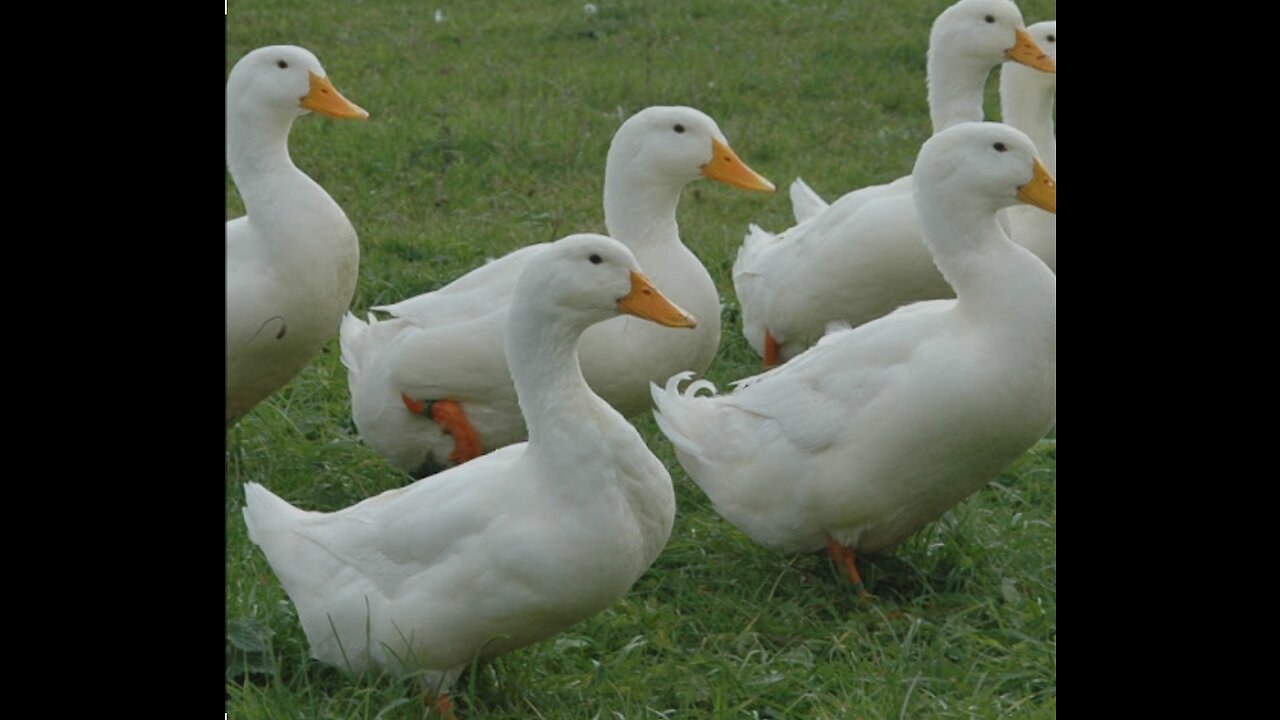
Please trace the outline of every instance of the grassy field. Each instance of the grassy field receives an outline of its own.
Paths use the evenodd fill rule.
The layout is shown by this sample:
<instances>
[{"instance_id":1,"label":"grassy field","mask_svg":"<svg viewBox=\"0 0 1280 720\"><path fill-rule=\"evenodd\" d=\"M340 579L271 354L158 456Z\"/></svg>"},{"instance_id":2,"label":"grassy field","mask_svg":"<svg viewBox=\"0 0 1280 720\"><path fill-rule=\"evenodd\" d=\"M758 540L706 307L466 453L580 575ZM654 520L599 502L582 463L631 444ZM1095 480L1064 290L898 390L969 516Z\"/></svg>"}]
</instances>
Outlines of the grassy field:
<instances>
[{"instance_id":1,"label":"grassy field","mask_svg":"<svg viewBox=\"0 0 1280 720\"><path fill-rule=\"evenodd\" d=\"M786 186L799 174L827 198L907 173L930 130L923 77L929 25L949 1L857 2L598 1L594 17L577 1L452 3L231 0L226 23L226 69L255 46L300 44L315 52L340 91L372 113L365 124L310 116L296 123L290 142L293 159L342 205L360 235L362 257L355 311L436 288L494 256L578 231L604 232L601 193L606 148L622 119L650 104L692 104L715 118L741 158L780 187L776 195L749 194L709 181L689 186L679 212L682 237L715 277L724 301L724 338L708 377L720 384L758 372L759 361L742 338L729 267L750 221L776 231L792 224ZM756 545L720 518L685 474L650 417L636 423L675 481L679 513L671 540L656 564L619 603L551 641L518 651L463 677L456 691L461 718L801 718L1056 717L1056 440L1045 440L983 490L887 556L859 561L875 600L860 603L823 556L782 557ZM409 481L356 439L336 338L306 371L228 432L226 459L226 708L230 718L421 718L426 714L414 683L389 677L355 680L312 661L292 607L261 553L247 539L241 514L243 482L256 481L307 509L334 510ZM1020 2L1027 23L1056 17L1055 2ZM226 217L244 213L228 175ZM988 119L999 119L994 73L988 91Z\"/></svg>"}]
</instances>

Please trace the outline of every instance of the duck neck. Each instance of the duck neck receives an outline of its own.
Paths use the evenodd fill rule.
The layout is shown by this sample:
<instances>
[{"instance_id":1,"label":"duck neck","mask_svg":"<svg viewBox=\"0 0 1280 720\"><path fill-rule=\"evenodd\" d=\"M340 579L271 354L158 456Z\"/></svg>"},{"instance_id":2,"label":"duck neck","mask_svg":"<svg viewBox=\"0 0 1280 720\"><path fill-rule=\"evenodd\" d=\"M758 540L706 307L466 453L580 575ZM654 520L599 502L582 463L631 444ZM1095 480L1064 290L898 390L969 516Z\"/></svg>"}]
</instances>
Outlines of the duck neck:
<instances>
[{"instance_id":1,"label":"duck neck","mask_svg":"<svg viewBox=\"0 0 1280 720\"><path fill-rule=\"evenodd\" d=\"M680 243L676 212L684 185L659 178L645 177L623 171L624 161L614 162L612 156L607 168L604 189L604 211L608 234L629 247L644 266L643 252L658 251Z\"/></svg>"},{"instance_id":2,"label":"duck neck","mask_svg":"<svg viewBox=\"0 0 1280 720\"><path fill-rule=\"evenodd\" d=\"M940 272L956 292L958 317L971 319L996 332L1046 339L1044 318L1056 312L1056 278L1038 258L1011 241L998 223L996 207L959 203L943 204L940 198L927 197L923 200L917 192L917 211L920 217L922 233ZM944 238L946 243L934 241Z\"/></svg>"},{"instance_id":3,"label":"duck neck","mask_svg":"<svg viewBox=\"0 0 1280 720\"><path fill-rule=\"evenodd\" d=\"M273 183L278 183L281 176L304 176L296 167L289 156L288 140L293 118L239 107L229 97L226 120L227 144L227 163L234 182L239 190L249 214L253 216L255 206L270 201L271 194L264 189Z\"/></svg>"},{"instance_id":4,"label":"duck neck","mask_svg":"<svg viewBox=\"0 0 1280 720\"><path fill-rule=\"evenodd\" d=\"M1003 122L1025 133L1034 143L1041 158L1052 172L1056 172L1056 142L1054 132L1053 112L1056 90L1056 82L1046 82L1036 75L1043 75L1037 71L1010 63L1001 71L1000 86L1000 96Z\"/></svg>"},{"instance_id":5,"label":"duck neck","mask_svg":"<svg viewBox=\"0 0 1280 720\"><path fill-rule=\"evenodd\" d=\"M583 377L579 361L578 348L584 325L566 320L564 314L553 314L551 308L518 303L518 297L509 315L505 344L508 363L529 435L530 451L539 451L550 437L578 434L570 426L588 422L589 409L596 403L603 404L590 390Z\"/></svg>"},{"instance_id":6,"label":"duck neck","mask_svg":"<svg viewBox=\"0 0 1280 720\"><path fill-rule=\"evenodd\" d=\"M917 194L917 211L921 220L922 234L940 272L955 291L960 304L973 304L990 293L991 283L987 275L990 268L999 266L990 261L991 252L999 252L1002 245L1013 245L1000 226L994 209L959 203L947 205L929 199L921 200ZM934 239L946 237L945 244L937 243Z\"/></svg>"},{"instance_id":7,"label":"duck neck","mask_svg":"<svg viewBox=\"0 0 1280 720\"><path fill-rule=\"evenodd\" d=\"M983 103L984 88L991 69L989 64L966 58L960 58L945 52L935 52L931 45L927 67L928 99L934 134L962 122L984 120Z\"/></svg>"}]
</instances>

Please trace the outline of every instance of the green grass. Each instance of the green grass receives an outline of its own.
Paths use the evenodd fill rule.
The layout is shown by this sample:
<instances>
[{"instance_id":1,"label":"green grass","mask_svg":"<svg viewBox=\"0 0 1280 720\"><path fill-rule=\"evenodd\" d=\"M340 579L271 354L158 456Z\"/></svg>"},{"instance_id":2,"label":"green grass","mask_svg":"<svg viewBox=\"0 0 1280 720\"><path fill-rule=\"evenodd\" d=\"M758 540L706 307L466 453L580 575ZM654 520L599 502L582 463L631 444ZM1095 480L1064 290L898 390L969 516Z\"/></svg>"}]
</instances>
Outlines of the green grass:
<instances>
[{"instance_id":1,"label":"green grass","mask_svg":"<svg viewBox=\"0 0 1280 720\"><path fill-rule=\"evenodd\" d=\"M362 257L355 311L439 287L484 261L524 245L580 231L604 232L600 190L607 145L621 120L649 104L692 104L715 118L742 159L780 186L777 195L747 194L710 181L689 186L679 211L682 236L715 277L726 305L722 350L707 376L720 384L757 372L759 361L742 339L729 269L749 221L777 231L791 225L786 186L799 174L826 197L908 173L930 128L923 79L928 26L949 0L918 2L597 2L599 14L588 18L579 2L447 3L443 24L431 19L438 2L231 1L227 21L227 70L249 49L272 43L300 44L314 51L341 92L372 113L365 124L310 116L296 123L290 142L293 159L342 205L361 237ZM875 601L860 604L822 556L785 557L757 546L717 516L683 471L650 417L636 423L675 481L679 513L670 542L652 570L617 604L553 640L512 653L464 677L456 690L463 718L879 718L1056 716L1056 440L1046 440L983 490L887 556L859 560ZM356 440L336 338L314 364L228 432L226 463L226 708L231 718L420 718L426 714L412 680L352 679L310 660L294 610L260 552L247 540L240 512L245 481L256 481L307 509L335 510L409 480ZM1054 2L1021 2L1028 23L1056 16ZM243 207L228 175L225 216L242 215ZM994 73L988 91L988 118L999 118Z\"/></svg>"}]
</instances>

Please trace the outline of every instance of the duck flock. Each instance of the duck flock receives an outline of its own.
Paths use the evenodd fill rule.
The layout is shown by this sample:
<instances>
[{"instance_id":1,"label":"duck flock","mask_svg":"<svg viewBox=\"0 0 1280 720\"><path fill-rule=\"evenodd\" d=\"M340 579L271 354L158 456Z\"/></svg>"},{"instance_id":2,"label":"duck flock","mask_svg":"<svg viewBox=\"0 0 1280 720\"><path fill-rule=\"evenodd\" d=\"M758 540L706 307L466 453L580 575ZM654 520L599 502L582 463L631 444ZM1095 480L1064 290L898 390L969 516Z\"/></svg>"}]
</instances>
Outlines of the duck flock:
<instances>
[{"instance_id":1,"label":"duck flock","mask_svg":"<svg viewBox=\"0 0 1280 720\"><path fill-rule=\"evenodd\" d=\"M685 471L725 519L758 543L783 553L823 551L864 595L855 557L890 550L988 482L1050 431L1056 421L1056 152L1053 122L1056 81L1056 22L1026 24L1010 0L960 0L936 17L929 39L927 78L933 136L920 146L912 173L888 184L850 190L829 203L799 178L790 186L795 225L777 233L749 224L732 270L745 339L761 357L763 372L722 391L700 376L715 360L721 337L720 299L709 272L679 238L675 212L685 185L704 177L749 192L773 192L775 186L740 158L713 118L693 107L651 106L625 120L614 135L604 167L605 234L575 233L489 261L437 290L379 307L364 319L348 312L359 277L358 232L339 205L289 158L288 137L293 120L307 113L362 120L369 114L341 94L312 51L287 45L257 48L235 63L226 86L227 163L247 214L226 223L226 427L298 375L337 334L356 426L364 443L419 480L329 514L296 508L257 482L244 484L243 522L295 606L313 657L346 669L421 673L443 694L470 664L550 637L618 601L656 560L670 536L677 510L671 477L629 421L652 412ZM1003 123L983 122L983 89L990 71L999 67Z\"/></svg>"}]
</instances>

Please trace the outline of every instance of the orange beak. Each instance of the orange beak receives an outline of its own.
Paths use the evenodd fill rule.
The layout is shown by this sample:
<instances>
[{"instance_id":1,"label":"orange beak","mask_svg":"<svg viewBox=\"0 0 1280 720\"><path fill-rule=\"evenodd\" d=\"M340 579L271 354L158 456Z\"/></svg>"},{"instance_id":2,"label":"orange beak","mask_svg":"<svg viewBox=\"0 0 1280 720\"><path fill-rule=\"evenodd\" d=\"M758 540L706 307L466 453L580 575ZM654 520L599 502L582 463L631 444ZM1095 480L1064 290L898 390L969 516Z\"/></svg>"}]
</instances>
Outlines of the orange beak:
<instances>
[{"instance_id":1,"label":"orange beak","mask_svg":"<svg viewBox=\"0 0 1280 720\"><path fill-rule=\"evenodd\" d=\"M1048 170L1037 158L1034 163L1032 180L1018 188L1017 198L1023 202L1045 210L1056 215L1056 182Z\"/></svg>"},{"instance_id":2,"label":"orange beak","mask_svg":"<svg viewBox=\"0 0 1280 720\"><path fill-rule=\"evenodd\" d=\"M713 154L711 161L700 168L704 177L720 181L740 189L767 192L773 192L775 188L774 184L747 166L729 146L713 138L712 142Z\"/></svg>"},{"instance_id":3,"label":"orange beak","mask_svg":"<svg viewBox=\"0 0 1280 720\"><path fill-rule=\"evenodd\" d=\"M691 315L673 303L657 290L645 276L633 270L631 274L631 290L627 295L617 301L617 306L621 311L668 327L689 328L696 328L696 319Z\"/></svg>"},{"instance_id":4,"label":"orange beak","mask_svg":"<svg viewBox=\"0 0 1280 720\"><path fill-rule=\"evenodd\" d=\"M1016 31L1016 41L1014 46L1005 51L1006 58L1044 72L1056 74L1056 62L1043 51L1027 31L1019 27Z\"/></svg>"},{"instance_id":5,"label":"orange beak","mask_svg":"<svg viewBox=\"0 0 1280 720\"><path fill-rule=\"evenodd\" d=\"M303 108L336 118L357 119L368 119L369 113L342 96L328 78L321 77L309 71L310 87L308 94L301 99L300 104Z\"/></svg>"}]
</instances>

